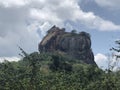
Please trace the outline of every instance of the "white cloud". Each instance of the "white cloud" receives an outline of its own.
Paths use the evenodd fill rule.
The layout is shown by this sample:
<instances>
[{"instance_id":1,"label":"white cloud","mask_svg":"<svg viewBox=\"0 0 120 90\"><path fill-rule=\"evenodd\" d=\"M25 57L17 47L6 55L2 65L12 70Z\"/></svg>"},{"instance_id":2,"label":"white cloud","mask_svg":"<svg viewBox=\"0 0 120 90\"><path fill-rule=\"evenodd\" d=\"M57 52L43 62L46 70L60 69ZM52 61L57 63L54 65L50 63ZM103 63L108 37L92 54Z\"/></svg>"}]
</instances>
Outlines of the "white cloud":
<instances>
[{"instance_id":1,"label":"white cloud","mask_svg":"<svg viewBox=\"0 0 120 90\"><path fill-rule=\"evenodd\" d=\"M33 29L30 31L28 29L27 20L29 20L29 9L27 7L15 8L6 8L2 7L1 9L0 7L0 56L4 56L6 57L11 56L18 55L19 51L17 47L17 45L21 46L21 47L26 50L24 51L30 52L36 50L37 50L37 45L38 47L37 43L39 42L40 38L37 32L39 30Z\"/></svg>"},{"instance_id":2,"label":"white cloud","mask_svg":"<svg viewBox=\"0 0 120 90\"><path fill-rule=\"evenodd\" d=\"M0 4L5 6L6 7L18 6L22 6L26 4L27 4L27 0L0 0Z\"/></svg>"},{"instance_id":3,"label":"white cloud","mask_svg":"<svg viewBox=\"0 0 120 90\"><path fill-rule=\"evenodd\" d=\"M31 32L31 34L35 35L36 33L37 37L39 37L39 42L43 37L44 35L45 37L47 30L49 30L50 29L52 25L48 22L42 23L38 21L35 21L33 22L27 27L28 29L27 28L28 32ZM33 34L33 32L34 32L34 33Z\"/></svg>"},{"instance_id":4,"label":"white cloud","mask_svg":"<svg viewBox=\"0 0 120 90\"><path fill-rule=\"evenodd\" d=\"M66 26L64 25L63 25L65 21L69 20L74 22L78 21L83 24L90 28L95 29L97 29L103 31L111 31L120 30L120 25L117 25L112 22L108 20L105 20L98 16L97 16L92 12L84 12L79 6L77 0L70 0L72 1L66 0L62 1L58 3L54 2L55 3L47 3L50 1L46 0L46 4L44 1L44 6L43 4L42 8L33 8L30 10L31 18L39 20L43 22L49 22L53 24L55 24L59 26ZM53 1L55 0L51 0Z\"/></svg>"},{"instance_id":5,"label":"white cloud","mask_svg":"<svg viewBox=\"0 0 120 90\"><path fill-rule=\"evenodd\" d=\"M49 22L53 24L56 24L61 23L61 19L60 19L53 13L48 9L49 10L45 9L39 10L40 9L36 9L32 8L34 9L31 9L30 15L31 13L31 18L38 20L42 22Z\"/></svg>"},{"instance_id":6,"label":"white cloud","mask_svg":"<svg viewBox=\"0 0 120 90\"><path fill-rule=\"evenodd\" d=\"M69 22L69 21L81 23L85 25L86 25L86 27L92 28L105 31L105 30L109 31L110 30L120 30L120 26L119 25L115 25L113 22L105 20L96 15L92 12L84 12L80 7L78 4L78 0L0 0L0 56L4 56L7 57L11 56L18 55L19 51L17 47L17 45L21 46L25 51L30 52L37 50L38 44L42 38L45 34L48 29L53 25L57 25L61 27L67 27L72 28L72 26ZM69 23L64 23L67 22Z\"/></svg>"},{"instance_id":7,"label":"white cloud","mask_svg":"<svg viewBox=\"0 0 120 90\"><path fill-rule=\"evenodd\" d=\"M0 57L0 62L4 62L6 60L11 62L12 61L19 61L21 59L17 57Z\"/></svg>"},{"instance_id":8,"label":"white cloud","mask_svg":"<svg viewBox=\"0 0 120 90\"><path fill-rule=\"evenodd\" d=\"M99 53L95 55L95 62L97 63L98 67L102 68L104 70L108 68L108 57L103 54Z\"/></svg>"},{"instance_id":9,"label":"white cloud","mask_svg":"<svg viewBox=\"0 0 120 90\"><path fill-rule=\"evenodd\" d=\"M95 62L97 63L98 67L104 69L102 70L108 69L112 69L110 70L115 71L120 70L120 59L117 59L116 61L116 57L115 57L113 53L113 55L109 55L107 56L101 53L99 53L95 55Z\"/></svg>"},{"instance_id":10,"label":"white cloud","mask_svg":"<svg viewBox=\"0 0 120 90\"><path fill-rule=\"evenodd\" d=\"M120 4L120 0L95 0L95 1L99 6L108 8L109 9L114 9L112 8L119 9L120 9L120 5L118 4Z\"/></svg>"},{"instance_id":11,"label":"white cloud","mask_svg":"<svg viewBox=\"0 0 120 90\"><path fill-rule=\"evenodd\" d=\"M110 21L104 20L101 18L96 16L96 19L94 19L93 24L95 27L95 28L99 28L99 30L104 31L111 31L120 30L120 25L116 25L112 22Z\"/></svg>"}]
</instances>

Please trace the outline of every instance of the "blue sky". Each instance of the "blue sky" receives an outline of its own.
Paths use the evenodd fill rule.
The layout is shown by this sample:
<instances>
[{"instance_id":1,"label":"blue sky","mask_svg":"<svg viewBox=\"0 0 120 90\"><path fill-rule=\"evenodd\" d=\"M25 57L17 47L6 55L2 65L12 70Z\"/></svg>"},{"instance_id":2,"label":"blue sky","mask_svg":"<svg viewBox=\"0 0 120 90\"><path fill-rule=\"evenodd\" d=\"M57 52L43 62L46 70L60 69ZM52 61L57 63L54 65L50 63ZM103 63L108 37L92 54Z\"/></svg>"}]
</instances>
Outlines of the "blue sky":
<instances>
[{"instance_id":1,"label":"blue sky","mask_svg":"<svg viewBox=\"0 0 120 90\"><path fill-rule=\"evenodd\" d=\"M70 31L75 28L78 32L83 31L89 32L91 36L92 44L92 49L94 53L96 63L100 66L105 66L106 62L107 62L107 58L106 54L110 53L109 49L113 46L115 46L114 41L120 38L120 17L119 19L120 13L120 7L119 5L120 1L118 0L4 0L0 0L0 60L3 61L3 59L16 60L14 59L18 60L19 58L18 54L20 52L17 46L18 45L22 47L26 52L30 53L34 51L37 51L38 48L38 44L45 35L47 30L51 28L54 24L55 25L61 28L66 28L66 31Z\"/></svg>"}]
</instances>

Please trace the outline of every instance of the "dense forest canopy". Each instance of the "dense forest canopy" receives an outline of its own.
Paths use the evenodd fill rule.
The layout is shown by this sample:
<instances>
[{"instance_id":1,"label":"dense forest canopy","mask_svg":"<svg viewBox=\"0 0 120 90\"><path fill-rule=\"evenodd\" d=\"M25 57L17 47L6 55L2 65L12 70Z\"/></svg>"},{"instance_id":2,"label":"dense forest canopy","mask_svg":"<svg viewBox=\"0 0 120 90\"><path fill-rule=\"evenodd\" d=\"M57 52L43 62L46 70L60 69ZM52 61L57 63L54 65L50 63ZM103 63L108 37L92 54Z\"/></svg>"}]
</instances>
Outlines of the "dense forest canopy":
<instances>
[{"instance_id":1,"label":"dense forest canopy","mask_svg":"<svg viewBox=\"0 0 120 90\"><path fill-rule=\"evenodd\" d=\"M36 52L29 54L27 54L21 47L20 49L21 51L24 56L23 59L17 62L10 62L6 61L2 63L0 63L0 90L120 90L120 71L114 72L108 69L109 70L104 71L100 69L96 66L88 64L86 64L80 60L74 59L63 55L58 53L40 53Z\"/></svg>"}]
</instances>

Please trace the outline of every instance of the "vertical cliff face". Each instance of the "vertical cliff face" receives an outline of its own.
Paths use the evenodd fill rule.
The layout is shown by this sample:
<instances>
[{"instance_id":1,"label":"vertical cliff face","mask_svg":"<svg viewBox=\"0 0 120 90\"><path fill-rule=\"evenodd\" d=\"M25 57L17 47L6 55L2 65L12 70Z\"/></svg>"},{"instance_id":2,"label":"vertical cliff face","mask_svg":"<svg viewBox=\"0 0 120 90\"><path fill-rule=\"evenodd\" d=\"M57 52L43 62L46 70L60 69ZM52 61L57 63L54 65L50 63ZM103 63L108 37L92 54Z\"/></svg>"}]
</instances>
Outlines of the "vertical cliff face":
<instances>
[{"instance_id":1,"label":"vertical cliff face","mask_svg":"<svg viewBox=\"0 0 120 90\"><path fill-rule=\"evenodd\" d=\"M61 29L55 26L53 26L48 32L47 34L40 43L39 46L39 51L42 52L51 52L58 51L66 53L68 55L72 56L74 58L79 59L88 64L92 64L96 65L96 63L94 61L94 57L93 53L91 49L91 41L90 36L89 34L85 32L81 32L78 34L77 34L73 32L65 32L65 29Z\"/></svg>"}]
</instances>

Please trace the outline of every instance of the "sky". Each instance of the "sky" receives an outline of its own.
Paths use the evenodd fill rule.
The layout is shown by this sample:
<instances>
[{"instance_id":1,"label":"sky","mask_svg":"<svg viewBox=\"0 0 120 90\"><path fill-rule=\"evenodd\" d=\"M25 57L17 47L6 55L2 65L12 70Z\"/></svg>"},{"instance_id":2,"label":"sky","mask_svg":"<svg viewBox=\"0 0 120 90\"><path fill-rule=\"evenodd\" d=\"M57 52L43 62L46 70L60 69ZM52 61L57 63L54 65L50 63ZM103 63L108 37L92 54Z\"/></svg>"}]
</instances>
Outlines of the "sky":
<instances>
[{"instance_id":1,"label":"sky","mask_svg":"<svg viewBox=\"0 0 120 90\"><path fill-rule=\"evenodd\" d=\"M19 60L19 55L20 51L18 48L18 46L22 47L26 52L31 53L31 52L38 51L38 45L39 43L46 34L46 31L52 27L54 25L55 25L61 28L66 28L66 31L70 32L70 31L74 29L78 31L78 32L85 31L89 33L90 33L92 42L92 49L94 53L96 63L97 63L99 67L103 67L105 68L107 67L106 62L107 64L107 57L108 53L110 53L109 49L114 46L115 46L114 41L120 39L120 17L119 19L120 13L120 0L0 0L0 62L1 62L5 59L6 59L10 61L16 60L15 61Z\"/></svg>"}]
</instances>

